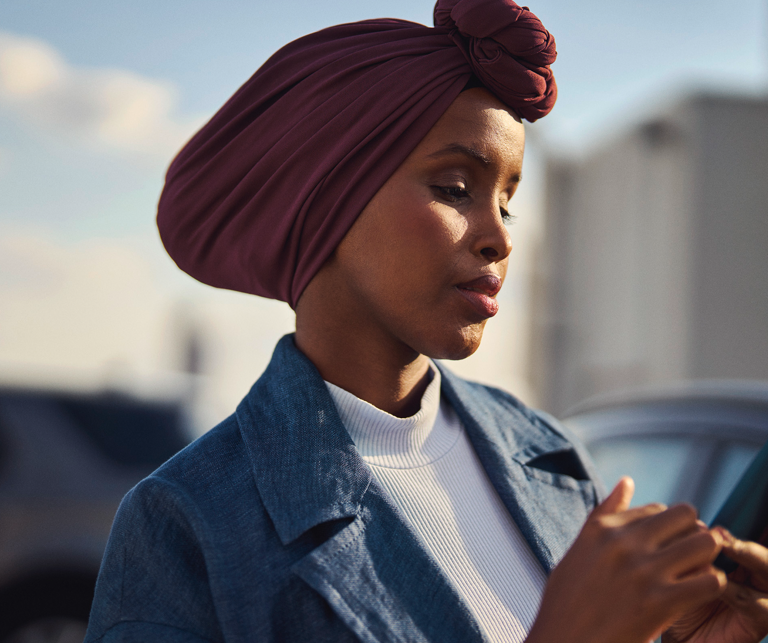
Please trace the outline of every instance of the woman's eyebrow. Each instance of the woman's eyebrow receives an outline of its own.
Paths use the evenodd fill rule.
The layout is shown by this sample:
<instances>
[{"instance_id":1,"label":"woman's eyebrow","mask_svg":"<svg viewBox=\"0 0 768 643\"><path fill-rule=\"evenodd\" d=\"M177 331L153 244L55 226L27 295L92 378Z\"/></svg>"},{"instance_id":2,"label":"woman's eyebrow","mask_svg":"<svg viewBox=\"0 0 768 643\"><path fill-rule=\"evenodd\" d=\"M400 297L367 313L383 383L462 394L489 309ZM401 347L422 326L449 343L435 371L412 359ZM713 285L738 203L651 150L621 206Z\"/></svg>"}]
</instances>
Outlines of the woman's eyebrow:
<instances>
[{"instance_id":1,"label":"woman's eyebrow","mask_svg":"<svg viewBox=\"0 0 768 643\"><path fill-rule=\"evenodd\" d=\"M447 146L433 153L428 155L428 158L438 158L458 154L466 156L479 162L486 168L492 165L492 160L485 154L475 148L456 143ZM509 180L510 183L520 183L523 176L519 173L514 173Z\"/></svg>"},{"instance_id":2,"label":"woman's eyebrow","mask_svg":"<svg viewBox=\"0 0 768 643\"><path fill-rule=\"evenodd\" d=\"M450 155L461 154L469 157L478 161L484 166L489 166L492 162L488 156L475 148L456 143L447 146L433 153L428 155L428 158L437 158Z\"/></svg>"}]
</instances>

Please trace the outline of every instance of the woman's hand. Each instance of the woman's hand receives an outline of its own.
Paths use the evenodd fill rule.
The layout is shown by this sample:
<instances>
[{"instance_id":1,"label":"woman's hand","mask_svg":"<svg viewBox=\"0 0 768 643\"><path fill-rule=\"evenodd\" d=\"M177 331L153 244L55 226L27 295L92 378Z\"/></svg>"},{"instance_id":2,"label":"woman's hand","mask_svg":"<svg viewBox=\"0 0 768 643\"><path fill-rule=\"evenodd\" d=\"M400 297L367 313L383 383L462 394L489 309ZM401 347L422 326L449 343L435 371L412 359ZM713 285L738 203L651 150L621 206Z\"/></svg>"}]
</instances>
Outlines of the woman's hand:
<instances>
[{"instance_id":1,"label":"woman's hand","mask_svg":"<svg viewBox=\"0 0 768 643\"><path fill-rule=\"evenodd\" d=\"M526 643L645 643L656 637L683 614L690 613L721 598L726 590L727 581L724 573L710 565L723 546L723 534L702 527L692 506L680 505L670 508L657 504L628 509L635 485L630 478L623 478L605 501L591 513L573 546L552 573L546 587L539 612Z\"/></svg>"},{"instance_id":2,"label":"woman's hand","mask_svg":"<svg viewBox=\"0 0 768 643\"><path fill-rule=\"evenodd\" d=\"M740 564L739 568L729 575L727 587L720 599L690 612L674 623L663 636L663 642L676 643L755 643L768 635L768 549L756 543L740 541L723 529L717 527L723 542L722 552L734 561Z\"/></svg>"}]
</instances>

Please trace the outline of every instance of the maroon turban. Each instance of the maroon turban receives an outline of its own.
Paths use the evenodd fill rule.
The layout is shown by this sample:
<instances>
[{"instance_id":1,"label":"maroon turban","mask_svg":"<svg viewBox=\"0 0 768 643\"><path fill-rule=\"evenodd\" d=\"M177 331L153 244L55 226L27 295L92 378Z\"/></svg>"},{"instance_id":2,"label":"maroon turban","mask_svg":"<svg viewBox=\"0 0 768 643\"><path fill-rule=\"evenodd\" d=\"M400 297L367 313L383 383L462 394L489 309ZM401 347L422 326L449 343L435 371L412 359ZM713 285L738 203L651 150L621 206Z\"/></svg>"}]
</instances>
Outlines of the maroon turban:
<instances>
[{"instance_id":1,"label":"maroon turban","mask_svg":"<svg viewBox=\"0 0 768 643\"><path fill-rule=\"evenodd\" d=\"M550 112L556 98L556 85L549 67L556 57L554 39L531 12L509 0L437 0L434 28L402 20L378 19L330 27L290 43L273 55L183 148L169 168L158 208L158 226L165 248L183 271L210 285L287 301L292 307L373 196L433 126L473 76L523 118L532 122Z\"/></svg>"}]
</instances>

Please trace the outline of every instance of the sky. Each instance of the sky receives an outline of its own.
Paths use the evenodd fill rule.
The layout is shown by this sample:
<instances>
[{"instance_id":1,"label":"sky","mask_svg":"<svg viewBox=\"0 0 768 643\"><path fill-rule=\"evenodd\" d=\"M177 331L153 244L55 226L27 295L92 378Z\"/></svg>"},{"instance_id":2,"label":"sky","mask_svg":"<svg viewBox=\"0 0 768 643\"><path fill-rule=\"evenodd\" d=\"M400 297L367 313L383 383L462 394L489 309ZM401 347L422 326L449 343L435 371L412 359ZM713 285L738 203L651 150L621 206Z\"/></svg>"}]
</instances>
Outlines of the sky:
<instances>
[{"instance_id":1,"label":"sky","mask_svg":"<svg viewBox=\"0 0 768 643\"><path fill-rule=\"evenodd\" d=\"M0 381L59 386L116 386L162 390L183 362L183 338L196 331L205 335L205 394L212 419L234 404L261 371L278 336L292 329L293 315L286 305L208 288L181 274L163 252L154 227L154 212L167 164L182 144L277 48L297 37L329 25L374 17L395 17L429 24L433 5L419 0L309 2L305 0L264 1L134 0L130 2L5 0L0 3ZM535 247L541 243L542 161L548 156L585 154L647 115L697 89L741 93L764 93L768 87L768 4L766 0L643 2L540 0L531 8L556 38L559 57L553 67L560 91L554 113L531 127L525 181L516 199L520 222L513 232L516 248L503 303L510 315L492 320L487 351L460 367L467 375L499 383L535 400L525 378L528 281Z\"/></svg>"}]
</instances>

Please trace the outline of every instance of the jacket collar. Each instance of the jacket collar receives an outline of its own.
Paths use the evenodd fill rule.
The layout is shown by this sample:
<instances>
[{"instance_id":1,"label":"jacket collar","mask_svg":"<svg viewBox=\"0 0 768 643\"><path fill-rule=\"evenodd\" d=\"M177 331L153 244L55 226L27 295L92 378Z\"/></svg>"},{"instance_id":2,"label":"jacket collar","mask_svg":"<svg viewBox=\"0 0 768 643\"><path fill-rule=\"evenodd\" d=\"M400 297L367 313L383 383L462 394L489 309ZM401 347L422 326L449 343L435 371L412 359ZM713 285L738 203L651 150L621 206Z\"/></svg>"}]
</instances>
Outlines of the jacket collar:
<instances>
[{"instance_id":1,"label":"jacket collar","mask_svg":"<svg viewBox=\"0 0 768 643\"><path fill-rule=\"evenodd\" d=\"M438 362L442 377L442 390L461 419L476 450L485 466L491 454L498 455L502 452L521 464L526 464L544 454L571 449L571 443L548 426L542 424L538 416L510 395L498 390L494 396L488 387L461 379ZM499 406L505 407L505 413L498 414ZM493 461L494 465L506 466L502 463Z\"/></svg>"},{"instance_id":2,"label":"jacket collar","mask_svg":"<svg viewBox=\"0 0 768 643\"><path fill-rule=\"evenodd\" d=\"M471 612L383 489L372 481L371 472L357 452L338 415L329 392L315 366L296 348L292 336L285 336L277 345L270 365L237 409L236 415L245 444L251 458L257 489L282 543L288 545L306 531L324 522L352 518L344 527L294 563L291 570L322 595L335 612L360 640L369 643L422 642L433 641L482 643L483 637Z\"/></svg>"},{"instance_id":3,"label":"jacket collar","mask_svg":"<svg viewBox=\"0 0 768 643\"><path fill-rule=\"evenodd\" d=\"M238 407L236 414L244 441L252 462L257 487L282 543L288 544L310 529L324 522L352 517L359 513L360 504L371 481L372 476L342 424L328 390L315 366L295 346L293 335L286 335L278 343L267 369Z\"/></svg>"},{"instance_id":4,"label":"jacket collar","mask_svg":"<svg viewBox=\"0 0 768 643\"><path fill-rule=\"evenodd\" d=\"M324 522L354 517L360 514L363 499L372 481L372 474L357 451L339 416L329 392L315 366L296 348L293 335L286 335L278 343L267 369L238 407L236 414L251 460L258 490L283 544L288 544L310 529ZM442 389L462 421L470 439L491 481L544 568L550 571L564 552L551 548L540 532L540 525L550 523L563 507L548 507L522 496L530 484L538 484L527 464L544 454L571 450L572 444L509 395L500 400L485 387L466 382L438 364L442 377ZM559 525L564 543L570 543L577 520ZM555 483L570 485L583 496L595 493L590 484L580 486L567 479ZM499 404L506 407L504 414L498 414Z\"/></svg>"},{"instance_id":5,"label":"jacket collar","mask_svg":"<svg viewBox=\"0 0 768 643\"><path fill-rule=\"evenodd\" d=\"M551 471L537 468L536 459L556 455L575 456L573 444L538 414L530 410L509 394L461 379L439 365L442 375L442 389L458 415L491 482L535 555L547 573L551 572L573 542L596 499L595 487L590 479L579 480Z\"/></svg>"}]
</instances>

